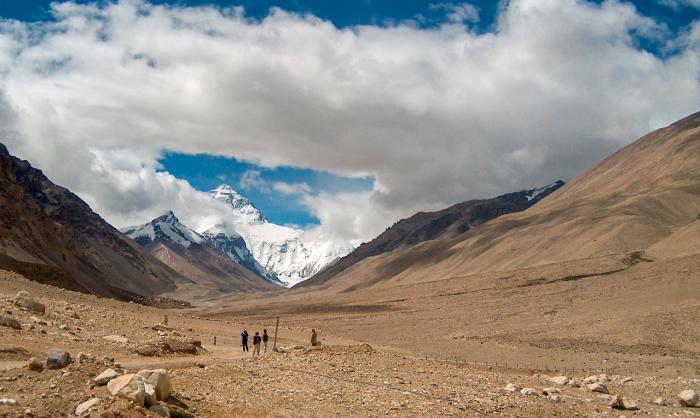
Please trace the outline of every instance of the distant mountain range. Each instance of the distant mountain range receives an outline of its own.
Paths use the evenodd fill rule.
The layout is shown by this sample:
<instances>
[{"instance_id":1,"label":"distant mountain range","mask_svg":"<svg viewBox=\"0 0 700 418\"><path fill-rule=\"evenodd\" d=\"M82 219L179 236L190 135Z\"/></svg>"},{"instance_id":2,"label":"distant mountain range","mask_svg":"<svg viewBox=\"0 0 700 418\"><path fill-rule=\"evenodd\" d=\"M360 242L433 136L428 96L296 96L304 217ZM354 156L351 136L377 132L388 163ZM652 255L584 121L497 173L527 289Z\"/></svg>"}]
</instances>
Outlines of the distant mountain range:
<instances>
[{"instance_id":1,"label":"distant mountain range","mask_svg":"<svg viewBox=\"0 0 700 418\"><path fill-rule=\"evenodd\" d=\"M458 236L466 233L474 227L503 215L528 209L564 185L564 181L558 181L544 187L540 188L511 193L489 199L472 200L460 203L440 211L432 212L420 212L408 218L399 221L368 243L364 243L352 252L327 268L320 271L310 279L297 285L299 287L307 287L321 284L367 258L394 251L400 248L409 248L425 241Z\"/></svg>"},{"instance_id":2,"label":"distant mountain range","mask_svg":"<svg viewBox=\"0 0 700 418\"><path fill-rule=\"evenodd\" d=\"M251 202L228 185L224 184L208 193L214 198L224 202L231 208L231 216L227 221L227 225L219 225L203 233L204 236L228 237L230 239L242 238L255 259L268 271L273 274L288 286L293 285L310 277L332 262L352 251L352 246L339 247L330 242L325 242L307 239L303 230L292 228L271 223ZM230 232L232 227L236 234Z\"/></svg>"},{"instance_id":3,"label":"distant mountain range","mask_svg":"<svg viewBox=\"0 0 700 418\"><path fill-rule=\"evenodd\" d=\"M639 262L697 256L700 252L700 113L696 113L667 127L648 134L605 159L563 186L558 182L538 193L505 195L492 200L467 202L435 213L420 213L398 223L370 243L364 244L344 258L299 286L340 293L382 286L402 286L458 278L468 279L470 275L488 272L499 272L615 255L624 261L624 265L633 266ZM542 201L524 210L531 196Z\"/></svg>"},{"instance_id":4,"label":"distant mountain range","mask_svg":"<svg viewBox=\"0 0 700 418\"><path fill-rule=\"evenodd\" d=\"M139 244L149 253L174 270L193 281L193 286L187 286L186 293L192 298L209 298L231 292L273 290L282 284L253 258L241 238L207 234L201 235L181 223L174 213L170 211L146 224L124 229L123 232ZM185 293L181 288L180 294Z\"/></svg>"}]
</instances>

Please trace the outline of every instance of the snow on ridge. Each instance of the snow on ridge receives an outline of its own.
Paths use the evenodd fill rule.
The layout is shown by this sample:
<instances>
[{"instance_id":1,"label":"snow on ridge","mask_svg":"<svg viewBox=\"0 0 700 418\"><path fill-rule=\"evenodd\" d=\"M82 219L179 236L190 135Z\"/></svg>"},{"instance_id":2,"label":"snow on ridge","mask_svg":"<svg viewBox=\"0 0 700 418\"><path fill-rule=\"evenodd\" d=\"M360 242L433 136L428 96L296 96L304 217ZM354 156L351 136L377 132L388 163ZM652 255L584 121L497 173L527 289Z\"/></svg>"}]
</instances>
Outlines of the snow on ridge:
<instances>
[{"instance_id":1,"label":"snow on ridge","mask_svg":"<svg viewBox=\"0 0 700 418\"><path fill-rule=\"evenodd\" d=\"M543 193L551 189L551 188L560 186L563 182L561 180L557 180L557 181L546 186L534 189L528 191L528 193L526 197L528 201L530 201L538 196Z\"/></svg>"},{"instance_id":2,"label":"snow on ridge","mask_svg":"<svg viewBox=\"0 0 700 418\"><path fill-rule=\"evenodd\" d=\"M157 239L162 239L172 241L188 249L193 243L200 244L205 240L201 235L180 223L178 219L172 211L169 211L148 223L142 225L126 228L122 230L124 234L137 241L142 240L154 241Z\"/></svg>"},{"instance_id":3,"label":"snow on ridge","mask_svg":"<svg viewBox=\"0 0 700 418\"><path fill-rule=\"evenodd\" d=\"M241 236L257 261L266 269L274 274L289 287L312 276L328 264L352 251L352 247L339 247L327 241L309 240L301 229L296 229L272 223L256 208L250 200L243 196L227 185L224 184L208 193L214 198L225 202L229 205L232 215L228 220L228 224ZM206 231L206 233L226 233L221 225Z\"/></svg>"}]
</instances>

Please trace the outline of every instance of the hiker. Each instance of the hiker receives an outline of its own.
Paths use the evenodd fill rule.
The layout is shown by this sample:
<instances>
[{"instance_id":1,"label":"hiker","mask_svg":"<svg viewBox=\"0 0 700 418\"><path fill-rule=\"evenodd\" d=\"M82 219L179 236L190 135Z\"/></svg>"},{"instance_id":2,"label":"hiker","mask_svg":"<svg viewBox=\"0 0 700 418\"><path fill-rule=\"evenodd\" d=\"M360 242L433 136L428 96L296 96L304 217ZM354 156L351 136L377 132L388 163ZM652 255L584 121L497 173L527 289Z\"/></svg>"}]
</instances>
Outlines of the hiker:
<instances>
[{"instance_id":1,"label":"hiker","mask_svg":"<svg viewBox=\"0 0 700 418\"><path fill-rule=\"evenodd\" d=\"M265 330L264 328L263 333L262 339L264 346L264 353L266 353L267 352L269 336L268 336L266 328Z\"/></svg>"},{"instance_id":2,"label":"hiker","mask_svg":"<svg viewBox=\"0 0 700 418\"><path fill-rule=\"evenodd\" d=\"M253 337L253 342L254 348L253 355L260 355L260 352L261 338L259 334L259 332L255 332L254 339Z\"/></svg>"},{"instance_id":3,"label":"hiker","mask_svg":"<svg viewBox=\"0 0 700 418\"><path fill-rule=\"evenodd\" d=\"M248 352L249 351L248 344L248 335L247 330L244 330L241 334L241 338L243 350L244 352Z\"/></svg>"},{"instance_id":4,"label":"hiker","mask_svg":"<svg viewBox=\"0 0 700 418\"><path fill-rule=\"evenodd\" d=\"M311 345L313 346L317 346L317 334L315 330L316 329L312 329L311 341Z\"/></svg>"}]
</instances>

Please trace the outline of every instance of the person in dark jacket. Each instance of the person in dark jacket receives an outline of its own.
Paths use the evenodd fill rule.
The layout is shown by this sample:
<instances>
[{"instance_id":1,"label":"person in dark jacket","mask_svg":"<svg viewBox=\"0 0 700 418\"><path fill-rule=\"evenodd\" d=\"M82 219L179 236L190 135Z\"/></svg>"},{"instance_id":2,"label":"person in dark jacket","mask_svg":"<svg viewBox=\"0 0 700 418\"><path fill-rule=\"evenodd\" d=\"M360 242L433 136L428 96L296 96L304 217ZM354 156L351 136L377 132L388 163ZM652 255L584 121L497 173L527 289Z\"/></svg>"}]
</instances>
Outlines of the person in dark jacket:
<instances>
[{"instance_id":1,"label":"person in dark jacket","mask_svg":"<svg viewBox=\"0 0 700 418\"><path fill-rule=\"evenodd\" d=\"M241 338L243 350L244 352L248 352L249 351L248 344L248 335L247 330L244 330L241 334Z\"/></svg>"},{"instance_id":2,"label":"person in dark jacket","mask_svg":"<svg viewBox=\"0 0 700 418\"><path fill-rule=\"evenodd\" d=\"M262 339L264 347L264 351L265 353L267 352L269 336L268 337L267 331L265 328L263 331Z\"/></svg>"},{"instance_id":3,"label":"person in dark jacket","mask_svg":"<svg viewBox=\"0 0 700 418\"><path fill-rule=\"evenodd\" d=\"M260 355L260 351L261 339L259 332L255 332L255 334L253 340L253 347L254 345L253 355Z\"/></svg>"}]
</instances>

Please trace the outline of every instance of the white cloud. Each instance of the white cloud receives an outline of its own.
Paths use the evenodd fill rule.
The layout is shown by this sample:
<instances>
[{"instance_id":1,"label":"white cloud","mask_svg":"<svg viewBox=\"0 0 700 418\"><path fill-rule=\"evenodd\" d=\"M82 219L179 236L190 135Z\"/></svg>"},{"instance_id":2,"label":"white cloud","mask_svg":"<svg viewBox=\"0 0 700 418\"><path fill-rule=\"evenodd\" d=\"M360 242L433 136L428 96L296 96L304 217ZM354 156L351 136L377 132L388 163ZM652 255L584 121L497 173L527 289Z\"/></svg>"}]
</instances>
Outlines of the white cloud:
<instances>
[{"instance_id":1,"label":"white cloud","mask_svg":"<svg viewBox=\"0 0 700 418\"><path fill-rule=\"evenodd\" d=\"M447 17L450 22L461 24L467 22L472 23L476 23L480 21L479 9L473 5L468 3L462 3L458 4L452 3L429 4L430 9L435 10L443 10L447 13Z\"/></svg>"},{"instance_id":2,"label":"white cloud","mask_svg":"<svg viewBox=\"0 0 700 418\"><path fill-rule=\"evenodd\" d=\"M247 190L255 188L259 188L264 187L266 183L261 177L260 171L256 170L246 170L241 176L239 183L239 185L243 190Z\"/></svg>"},{"instance_id":3,"label":"white cloud","mask_svg":"<svg viewBox=\"0 0 700 418\"><path fill-rule=\"evenodd\" d=\"M170 208L193 227L211 222L207 197L166 173L158 172L157 160L164 150L230 156L265 166L290 165L354 176L371 175L376 179L372 193L303 196L323 225L313 232L338 240L369 239L399 218L420 210L438 209L465 199L489 196L569 178L641 134L699 109L700 22L681 35L674 35L624 2L609 0L599 5L578 0L512 0L503 8L494 33L478 34L453 23L427 30L408 24L386 27L362 26L340 30L324 20L276 11L262 21L248 20L239 9L190 8L154 6L135 0L126 0L102 6L65 3L54 6L56 21L33 25L10 21L0 21L0 89L13 116L11 130L4 138L10 150L29 160L56 181L79 193L101 214L118 226L144 221ZM662 59L639 48L634 36L658 38L675 47L673 55Z\"/></svg>"},{"instance_id":4,"label":"white cloud","mask_svg":"<svg viewBox=\"0 0 700 418\"><path fill-rule=\"evenodd\" d=\"M657 0L659 4L673 9L674 10L679 10L683 7L689 7L693 8L700 9L700 0Z\"/></svg>"},{"instance_id":5,"label":"white cloud","mask_svg":"<svg viewBox=\"0 0 700 418\"><path fill-rule=\"evenodd\" d=\"M312 191L310 186L306 183L294 183L278 182L273 183L273 189L278 192L283 194L290 195L299 195L310 194Z\"/></svg>"}]
</instances>

